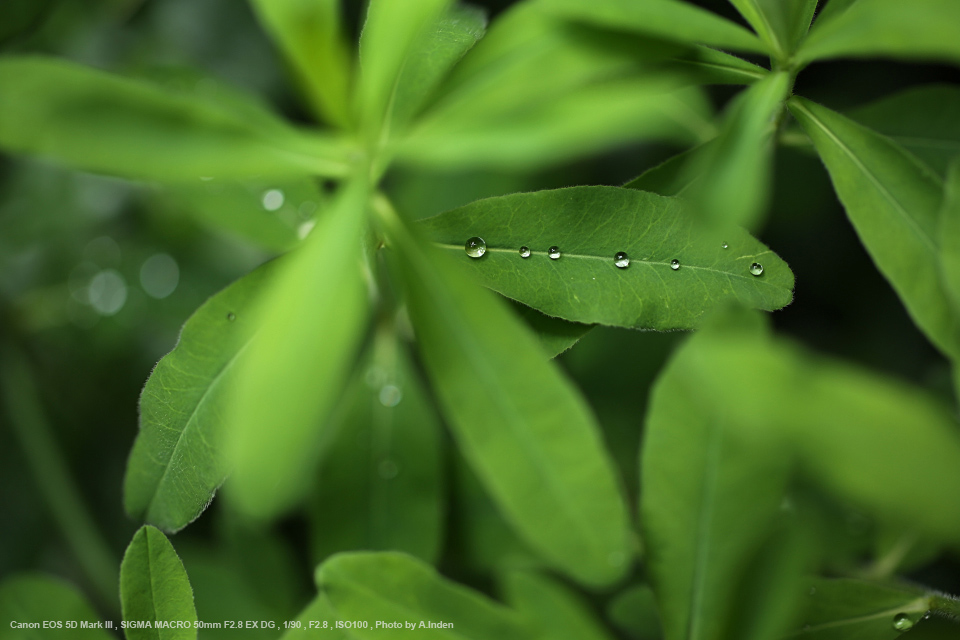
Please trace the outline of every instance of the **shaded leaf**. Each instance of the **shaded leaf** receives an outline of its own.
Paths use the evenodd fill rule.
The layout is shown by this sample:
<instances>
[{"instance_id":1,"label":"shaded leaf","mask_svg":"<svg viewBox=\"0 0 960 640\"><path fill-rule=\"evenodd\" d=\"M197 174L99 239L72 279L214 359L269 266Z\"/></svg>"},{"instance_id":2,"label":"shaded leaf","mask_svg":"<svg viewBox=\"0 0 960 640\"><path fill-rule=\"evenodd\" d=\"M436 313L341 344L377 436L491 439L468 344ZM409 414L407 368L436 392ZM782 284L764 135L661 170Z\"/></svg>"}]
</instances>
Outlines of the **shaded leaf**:
<instances>
[{"instance_id":1,"label":"shaded leaf","mask_svg":"<svg viewBox=\"0 0 960 640\"><path fill-rule=\"evenodd\" d=\"M514 310L539 339L541 346L551 359L556 357L574 346L593 326L564 320L544 314L526 305L512 301Z\"/></svg>"},{"instance_id":2,"label":"shaded leaf","mask_svg":"<svg viewBox=\"0 0 960 640\"><path fill-rule=\"evenodd\" d=\"M595 615L581 597L571 589L556 580L531 572L514 571L506 574L503 579L505 598L508 603L529 621L531 627L540 630L541 637L551 640L610 640L611 636L597 619Z\"/></svg>"},{"instance_id":3,"label":"shaded leaf","mask_svg":"<svg viewBox=\"0 0 960 640\"><path fill-rule=\"evenodd\" d=\"M75 621L78 625L85 621L96 625L101 620L77 589L61 580L40 574L20 574L6 577L0 585L0 619L4 622L0 637L12 639L19 638L40 638L54 640L71 638L81 640L109 640L114 637L105 630L97 628L54 628L42 629L43 621ZM24 624L39 624L38 631L13 629L13 622Z\"/></svg>"},{"instance_id":4,"label":"shaded leaf","mask_svg":"<svg viewBox=\"0 0 960 640\"><path fill-rule=\"evenodd\" d=\"M686 169L687 163L692 161L693 157L709 146L709 142L675 155L658 165L649 169L639 176L623 185L624 188L653 193L663 196L674 196L682 194L692 184L695 179Z\"/></svg>"},{"instance_id":5,"label":"shaded leaf","mask_svg":"<svg viewBox=\"0 0 960 640\"><path fill-rule=\"evenodd\" d=\"M729 229L723 239L699 233L679 200L633 190L613 187L576 187L564 189L518 194L485 199L420 222L427 236L462 264L484 285L547 314L573 321L658 330L693 328L707 309L724 300L737 300L746 305L771 310L790 303L794 277L784 262L741 229ZM464 242L475 235L486 241L486 254L478 260L467 257ZM613 256L623 250L631 260L628 269L616 268ZM765 269L760 277L750 275L749 266L759 261ZM562 256L557 260L547 259L547 248L558 246ZM520 246L528 246L533 254L525 260L517 253ZM674 258L682 265L675 271L670 266Z\"/></svg>"},{"instance_id":6,"label":"shaded leaf","mask_svg":"<svg viewBox=\"0 0 960 640\"><path fill-rule=\"evenodd\" d=\"M954 314L960 315L960 161L956 161L948 171L943 206L940 215L939 239L941 246L941 263L945 287L952 303Z\"/></svg>"},{"instance_id":7,"label":"shaded leaf","mask_svg":"<svg viewBox=\"0 0 960 640\"><path fill-rule=\"evenodd\" d=\"M663 636L655 596L652 589L646 583L630 587L616 596L609 604L607 608L607 616L615 626L629 637L638 640L659 640Z\"/></svg>"},{"instance_id":8,"label":"shaded leaf","mask_svg":"<svg viewBox=\"0 0 960 640\"><path fill-rule=\"evenodd\" d=\"M137 531L126 551L121 565L120 582L121 605L124 621L143 621L152 623L150 628L127 628L125 633L127 640L167 640L194 639L198 636L195 624L198 619L194 605L193 592L185 570L174 548L163 534L152 526L146 525ZM187 622L187 628L155 628L158 622Z\"/></svg>"},{"instance_id":9,"label":"shaded leaf","mask_svg":"<svg viewBox=\"0 0 960 640\"><path fill-rule=\"evenodd\" d=\"M900 636L902 632L894 628L893 621L898 614L905 614L914 623L930 606L930 598L923 590L910 585L893 583L879 583L849 579L820 579L811 580L801 627L789 636L807 640L892 640Z\"/></svg>"}]
</instances>

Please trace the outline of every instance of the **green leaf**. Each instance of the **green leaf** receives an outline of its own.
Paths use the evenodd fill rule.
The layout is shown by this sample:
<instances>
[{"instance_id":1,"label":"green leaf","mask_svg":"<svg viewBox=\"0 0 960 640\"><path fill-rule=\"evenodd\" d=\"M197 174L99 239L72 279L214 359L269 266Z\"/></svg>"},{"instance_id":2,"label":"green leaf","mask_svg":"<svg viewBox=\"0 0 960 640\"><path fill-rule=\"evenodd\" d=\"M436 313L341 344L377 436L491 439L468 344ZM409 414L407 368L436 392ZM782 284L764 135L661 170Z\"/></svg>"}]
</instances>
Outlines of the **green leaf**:
<instances>
[{"instance_id":1,"label":"green leaf","mask_svg":"<svg viewBox=\"0 0 960 640\"><path fill-rule=\"evenodd\" d=\"M539 340L541 346L551 359L556 357L574 346L586 333L592 329L593 325L571 322L544 314L526 305L511 300L513 309L533 332Z\"/></svg>"},{"instance_id":2,"label":"green leaf","mask_svg":"<svg viewBox=\"0 0 960 640\"><path fill-rule=\"evenodd\" d=\"M301 613L296 619L300 627L293 626L281 636L281 640L350 640L357 638L346 629L335 629L337 618L335 611L325 596L321 595L315 598Z\"/></svg>"},{"instance_id":3,"label":"green leaf","mask_svg":"<svg viewBox=\"0 0 960 640\"><path fill-rule=\"evenodd\" d=\"M764 78L769 72L764 68L732 55L704 46L695 46L675 58L668 68L676 69L694 84L751 84Z\"/></svg>"},{"instance_id":4,"label":"green leaf","mask_svg":"<svg viewBox=\"0 0 960 640\"><path fill-rule=\"evenodd\" d=\"M604 448L598 428L583 399L554 363L545 360L536 339L498 298L475 284L453 261L417 240L383 201L377 209L386 232L392 263L403 287L425 365L443 411L464 454L495 501L519 533L554 566L588 584L606 584L620 577L629 565L627 516L612 462Z\"/></svg>"},{"instance_id":5,"label":"green leaf","mask_svg":"<svg viewBox=\"0 0 960 640\"><path fill-rule=\"evenodd\" d=\"M652 589L646 583L630 587L616 596L609 604L607 610L607 615L613 624L629 637L635 640L659 640L663 636L655 596Z\"/></svg>"},{"instance_id":6,"label":"green leaf","mask_svg":"<svg viewBox=\"0 0 960 640\"><path fill-rule=\"evenodd\" d=\"M5 87L0 99L0 146L11 152L35 154L56 159L79 169L130 177L171 181L194 180L201 176L233 178L301 176L310 173L342 177L348 169L346 147L338 141L300 133L278 120L269 125L258 119L245 119L229 107L219 108L209 101L176 94L144 82L124 78L57 59L37 57L7 57L0 62L0 84Z\"/></svg>"},{"instance_id":7,"label":"green leaf","mask_svg":"<svg viewBox=\"0 0 960 640\"><path fill-rule=\"evenodd\" d=\"M786 306L792 299L793 275L783 261L741 229L731 229L721 238L699 233L679 200L617 187L576 187L565 189L517 194L485 199L419 222L427 236L490 288L550 315L578 322L661 330L693 328L705 311L722 301L737 300L748 306L771 310ZM467 257L464 242L475 235L486 241L486 254L478 260ZM628 269L616 268L613 256L623 250L631 260ZM763 275L751 276L748 268L755 261L763 264ZM558 246L562 256L557 260L547 259L547 248ZM520 246L530 247L532 255L525 260L517 253ZM673 259L680 260L679 270L670 268Z\"/></svg>"},{"instance_id":8,"label":"green leaf","mask_svg":"<svg viewBox=\"0 0 960 640\"><path fill-rule=\"evenodd\" d=\"M960 64L960 6L953 0L913 0L907 4L899 0L858 0L841 13L834 13L829 20L818 20L797 53L798 63L805 64L817 60L841 57L874 57L878 56L904 58L910 60L939 60Z\"/></svg>"},{"instance_id":9,"label":"green leaf","mask_svg":"<svg viewBox=\"0 0 960 640\"><path fill-rule=\"evenodd\" d=\"M140 399L140 429L129 458L124 483L124 506L131 517L151 523L166 531L175 532L194 520L212 500L215 492L225 479L228 469L222 450L228 401L228 381L235 375L238 358L248 345L252 326L249 310L255 296L260 293L276 269L275 263L269 263L231 284L202 305L185 324L176 347L159 362L146 383Z\"/></svg>"},{"instance_id":10,"label":"green leaf","mask_svg":"<svg viewBox=\"0 0 960 640\"><path fill-rule=\"evenodd\" d=\"M807 32L817 6L817 0L729 0L757 32L774 54L782 60L792 54L797 44Z\"/></svg>"},{"instance_id":11,"label":"green leaf","mask_svg":"<svg viewBox=\"0 0 960 640\"><path fill-rule=\"evenodd\" d=\"M941 265L945 287L953 306L954 313L960 315L960 161L955 161L949 170L945 190L943 206L940 216Z\"/></svg>"},{"instance_id":12,"label":"green leaf","mask_svg":"<svg viewBox=\"0 0 960 640\"><path fill-rule=\"evenodd\" d=\"M325 421L337 397L366 324L367 294L361 271L361 238L365 220L367 185L361 178L348 183L305 241L280 267L268 290L256 299L251 314L257 333L244 354L228 392L229 400L225 414L230 428L227 449L234 468L229 489L237 507L251 515L266 517L277 515L302 496L323 444Z\"/></svg>"},{"instance_id":13,"label":"green leaf","mask_svg":"<svg viewBox=\"0 0 960 640\"><path fill-rule=\"evenodd\" d=\"M859 0L822 0L825 5L816 15L816 24L824 23L838 16L855 4Z\"/></svg>"},{"instance_id":14,"label":"green leaf","mask_svg":"<svg viewBox=\"0 0 960 640\"><path fill-rule=\"evenodd\" d=\"M641 458L641 488L640 511L649 576L658 600L666 640L722 638L723 629L729 622L735 600L730 585L739 581L758 545L766 539L780 508L790 468L785 451L774 438L745 437L737 423L741 417L703 392L706 386L696 372L704 355L697 352L696 345L710 337L689 340L661 373L653 389L644 430L644 443ZM739 390L752 387L750 378L730 379L728 385Z\"/></svg>"},{"instance_id":15,"label":"green leaf","mask_svg":"<svg viewBox=\"0 0 960 640\"><path fill-rule=\"evenodd\" d=\"M512 607L529 620L531 627L540 630L544 637L554 640L610 640L611 636L579 595L559 582L534 572L514 571L505 575L503 582L506 600Z\"/></svg>"},{"instance_id":16,"label":"green leaf","mask_svg":"<svg viewBox=\"0 0 960 640\"><path fill-rule=\"evenodd\" d=\"M577 0L550 0L544 5L551 11L566 18L586 22L590 24L622 31L626 30L657 38L693 44L700 44L764 54L769 50L753 33L734 23L694 5L675 0L599 0L587 3Z\"/></svg>"},{"instance_id":17,"label":"green leaf","mask_svg":"<svg viewBox=\"0 0 960 640\"><path fill-rule=\"evenodd\" d=\"M945 176L950 160L960 154L960 120L955 116L960 110L960 89L953 85L924 85L911 88L849 111L847 115L853 120L890 138L924 162L941 176Z\"/></svg>"},{"instance_id":18,"label":"green leaf","mask_svg":"<svg viewBox=\"0 0 960 640\"><path fill-rule=\"evenodd\" d=\"M125 630L126 640L169 640L194 639L198 636L195 626L197 619L192 590L185 569L172 545L160 531L148 525L137 531L126 551L121 565L120 588L122 609L124 621L143 621L152 623L150 628L129 628ZM159 623L166 625L173 623L173 628L157 628ZM187 628L175 628L178 622L187 623Z\"/></svg>"},{"instance_id":19,"label":"green leaf","mask_svg":"<svg viewBox=\"0 0 960 640\"><path fill-rule=\"evenodd\" d=\"M336 438L324 455L310 512L312 524L314 557L321 559L340 551L359 550L394 550L406 552L427 562L435 562L440 550L443 528L440 425L433 406L405 350L391 326L380 328L370 351L361 361L357 376L344 396L342 414L330 428L337 430Z\"/></svg>"},{"instance_id":20,"label":"green leaf","mask_svg":"<svg viewBox=\"0 0 960 640\"><path fill-rule=\"evenodd\" d=\"M533 639L534 635L528 631L515 613L477 593L443 578L430 566L400 553L349 553L336 555L319 567L315 578L321 592L331 603L336 614L343 620L369 621L369 627L352 629L350 633L358 638L408 638L412 636L436 635L451 640L486 640L494 638L505 640ZM375 629L375 621L400 622L400 628ZM444 623L450 626L440 631L426 625ZM413 631L404 625L414 625Z\"/></svg>"},{"instance_id":21,"label":"green leaf","mask_svg":"<svg viewBox=\"0 0 960 640\"><path fill-rule=\"evenodd\" d=\"M960 324L948 301L939 267L938 228L943 184L937 175L896 143L832 111L802 98L793 98L789 103L791 111L815 145L829 172L835 189L862 242L876 265L897 292L914 322L941 351L955 357L960 356Z\"/></svg>"},{"instance_id":22,"label":"green leaf","mask_svg":"<svg viewBox=\"0 0 960 640\"><path fill-rule=\"evenodd\" d=\"M343 37L340 0L250 0L264 27L277 43L292 67L316 113L332 124L344 127L349 123L348 98L351 76L350 54Z\"/></svg>"},{"instance_id":23,"label":"green leaf","mask_svg":"<svg viewBox=\"0 0 960 640\"><path fill-rule=\"evenodd\" d=\"M733 101L725 113L723 126L717 138L701 153L697 154L688 170L687 181L697 180L689 194L692 212L711 225L732 224L755 228L765 211L772 178L773 138L783 103L790 89L790 76L783 71L769 75L746 90Z\"/></svg>"},{"instance_id":24,"label":"green leaf","mask_svg":"<svg viewBox=\"0 0 960 640\"><path fill-rule=\"evenodd\" d=\"M899 614L905 614L913 623L930 608L930 598L922 589L901 583L879 583L849 579L821 579L812 579L800 627L789 636L806 640L893 640L903 633L893 627L893 619Z\"/></svg>"},{"instance_id":25,"label":"green leaf","mask_svg":"<svg viewBox=\"0 0 960 640\"><path fill-rule=\"evenodd\" d=\"M695 180L686 169L687 163L692 161L695 155L699 154L711 144L709 142L673 156L660 164L649 169L639 176L623 185L624 188L632 189L649 192L663 196L676 196L682 194Z\"/></svg>"},{"instance_id":26,"label":"green leaf","mask_svg":"<svg viewBox=\"0 0 960 640\"><path fill-rule=\"evenodd\" d=\"M115 636L100 628L65 628L64 623L74 621L79 625L85 622L99 625L101 620L77 589L61 580L40 574L21 574L6 577L0 585L0 618L3 622L0 632L0 638L12 640L40 638L47 640L73 639L82 640L109 640ZM36 630L14 628L13 623L39 625ZM58 628L42 628L44 621L57 621L62 625Z\"/></svg>"}]
</instances>

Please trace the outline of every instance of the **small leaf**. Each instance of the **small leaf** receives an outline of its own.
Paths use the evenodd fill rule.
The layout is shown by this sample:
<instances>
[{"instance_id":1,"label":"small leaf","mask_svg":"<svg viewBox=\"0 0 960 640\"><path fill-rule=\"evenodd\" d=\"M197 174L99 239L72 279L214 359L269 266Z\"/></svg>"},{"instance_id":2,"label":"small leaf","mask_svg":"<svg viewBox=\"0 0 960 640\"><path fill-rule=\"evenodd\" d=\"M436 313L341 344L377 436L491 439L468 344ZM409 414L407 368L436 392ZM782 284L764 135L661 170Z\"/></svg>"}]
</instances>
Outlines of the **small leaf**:
<instances>
[{"instance_id":1,"label":"small leaf","mask_svg":"<svg viewBox=\"0 0 960 640\"><path fill-rule=\"evenodd\" d=\"M938 60L960 64L960 5L953 0L913 0L907 4L899 0L858 0L841 12L836 12L827 20L818 20L797 53L798 62L803 65L816 60L841 57L893 57L911 60Z\"/></svg>"},{"instance_id":2,"label":"small leaf","mask_svg":"<svg viewBox=\"0 0 960 640\"><path fill-rule=\"evenodd\" d=\"M912 622L916 622L930 607L930 596L921 589L901 583L879 583L849 579L820 579L811 580L806 605L801 617L801 626L789 636L806 640L893 640L903 633L892 625L896 615L903 614Z\"/></svg>"},{"instance_id":3,"label":"small leaf","mask_svg":"<svg viewBox=\"0 0 960 640\"><path fill-rule=\"evenodd\" d=\"M495 295L477 286L455 263L429 246L423 247L384 202L377 209L387 233L390 259L404 290L425 365L444 413L454 432L462 451L498 505L519 533L554 566L588 584L606 584L618 578L628 568L630 556L626 511L610 458L603 446L598 427L580 395L553 362L546 361L535 338Z\"/></svg>"},{"instance_id":4,"label":"small leaf","mask_svg":"<svg viewBox=\"0 0 960 640\"><path fill-rule=\"evenodd\" d=\"M124 621L142 621L152 623L150 628L125 628L125 635L128 640L178 640L196 639L197 633L195 626L197 619L192 590L185 569L172 545L160 531L148 525L138 530L127 549L121 565L120 587L122 608ZM158 622L174 623L173 628L155 628ZM186 624L186 628L178 628L177 622Z\"/></svg>"},{"instance_id":5,"label":"small leaf","mask_svg":"<svg viewBox=\"0 0 960 640\"><path fill-rule=\"evenodd\" d=\"M250 0L261 22L288 59L304 89L310 103L319 116L332 124L344 127L349 123L348 94L351 77L351 59L343 35L340 0Z\"/></svg>"},{"instance_id":6,"label":"small leaf","mask_svg":"<svg viewBox=\"0 0 960 640\"><path fill-rule=\"evenodd\" d=\"M943 206L940 216L939 238L941 245L941 260L943 277L946 290L953 305L954 314L960 315L960 161L955 161L948 171Z\"/></svg>"},{"instance_id":7,"label":"small leaf","mask_svg":"<svg viewBox=\"0 0 960 640\"><path fill-rule=\"evenodd\" d=\"M896 291L914 322L941 351L955 357L960 356L960 324L948 301L939 267L938 222L943 183L935 173L893 141L815 103L796 97L789 102L790 110L812 140L825 164L841 201L861 240L874 262Z\"/></svg>"},{"instance_id":8,"label":"small leaf","mask_svg":"<svg viewBox=\"0 0 960 640\"><path fill-rule=\"evenodd\" d=\"M127 79L58 59L37 57L7 57L0 62L0 84L5 87L0 99L0 146L10 151L51 157L79 169L130 177L171 181L194 180L201 176L234 178L300 176L310 173L341 177L348 169L346 147L334 140L302 134L277 120L268 125L262 118L245 119L228 107L220 109L208 100L173 94L149 83Z\"/></svg>"},{"instance_id":9,"label":"small leaf","mask_svg":"<svg viewBox=\"0 0 960 640\"><path fill-rule=\"evenodd\" d=\"M580 596L557 581L532 572L514 571L506 574L503 580L506 599L520 614L528 619L532 628L541 630L543 635L551 640L610 640L610 635Z\"/></svg>"},{"instance_id":10,"label":"small leaf","mask_svg":"<svg viewBox=\"0 0 960 640\"><path fill-rule=\"evenodd\" d=\"M535 636L526 630L517 614L477 593L443 578L431 567L406 555L397 553L345 553L332 557L317 569L316 578L321 594L327 598L339 619L370 621L370 626L351 629L351 635L361 639L372 638L405 638L438 634L450 640L532 640ZM401 628L376 629L373 622L378 621L401 622ZM449 627L437 626L445 622Z\"/></svg>"},{"instance_id":11,"label":"small leaf","mask_svg":"<svg viewBox=\"0 0 960 640\"><path fill-rule=\"evenodd\" d=\"M128 461L124 485L124 504L128 514L171 532L179 530L200 515L224 480L228 470L223 454L224 417L227 407L227 382L235 373L238 359L249 343L251 329L250 306L277 267L270 263L240 279L211 298L193 314L184 326L176 347L159 362L146 383L140 399L140 429Z\"/></svg>"},{"instance_id":12,"label":"small leaf","mask_svg":"<svg viewBox=\"0 0 960 640\"><path fill-rule=\"evenodd\" d=\"M358 178L342 187L342 192L305 241L279 268L269 288L258 297L251 312L257 333L244 354L228 392L226 418L230 426L227 453L234 466L229 495L241 510L253 516L269 517L282 512L302 496L324 441L325 421L342 386L341 382L351 364L366 322L367 295L361 273L361 236L365 220L367 184Z\"/></svg>"},{"instance_id":13,"label":"small leaf","mask_svg":"<svg viewBox=\"0 0 960 640\"><path fill-rule=\"evenodd\" d=\"M793 276L786 264L762 244L740 229L730 229L723 238L700 234L679 200L617 187L576 187L565 189L517 194L485 199L420 222L427 236L463 265L484 285L550 315L578 322L661 330L693 328L705 311L724 300L737 300L748 306L772 310L787 305L792 298ZM464 242L473 235L485 239L487 253L479 259L469 259L464 250ZM628 268L615 267L614 256L622 250L630 260ZM756 261L764 266L762 276L752 276L748 268ZM548 259L547 250L552 246L559 247L560 259ZM525 259L517 252L522 245L531 249L531 256ZM671 269L672 260L679 260L679 269Z\"/></svg>"},{"instance_id":14,"label":"small leaf","mask_svg":"<svg viewBox=\"0 0 960 640\"><path fill-rule=\"evenodd\" d=\"M757 32L775 55L781 59L786 59L793 53L797 44L807 32L817 6L817 0L729 0Z\"/></svg>"},{"instance_id":15,"label":"small leaf","mask_svg":"<svg viewBox=\"0 0 960 640\"><path fill-rule=\"evenodd\" d=\"M310 511L314 557L322 559L342 550L395 550L405 552L431 563L436 561L442 541L443 519L440 424L434 408L405 350L391 327L380 327L371 350L361 359L358 374L344 395L341 414L329 428L338 432L323 458Z\"/></svg>"},{"instance_id":16,"label":"small leaf","mask_svg":"<svg viewBox=\"0 0 960 640\"><path fill-rule=\"evenodd\" d=\"M652 589L646 583L627 588L610 601L607 610L607 615L613 624L630 638L637 640L658 640L663 637L655 596Z\"/></svg>"},{"instance_id":17,"label":"small leaf","mask_svg":"<svg viewBox=\"0 0 960 640\"><path fill-rule=\"evenodd\" d=\"M11 640L22 638L42 638L46 640L74 639L81 640L110 640L115 637L102 628L66 628L63 624L71 620L80 625L84 623L100 624L101 620L77 589L61 580L40 574L21 574L6 577L0 585L0 619L3 623L0 637ZM14 624L37 624L42 631L18 630L14 628ZM42 628L44 621L60 621L61 628Z\"/></svg>"}]
</instances>

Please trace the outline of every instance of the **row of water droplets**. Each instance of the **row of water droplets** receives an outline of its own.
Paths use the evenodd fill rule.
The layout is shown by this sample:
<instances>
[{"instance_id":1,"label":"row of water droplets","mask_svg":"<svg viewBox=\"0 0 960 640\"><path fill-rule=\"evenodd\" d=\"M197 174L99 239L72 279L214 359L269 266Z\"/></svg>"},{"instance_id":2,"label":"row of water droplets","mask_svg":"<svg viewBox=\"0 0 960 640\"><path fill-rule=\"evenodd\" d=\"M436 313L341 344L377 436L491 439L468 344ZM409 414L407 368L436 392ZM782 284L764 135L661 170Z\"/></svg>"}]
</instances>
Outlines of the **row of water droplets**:
<instances>
[{"instance_id":1,"label":"row of water droplets","mask_svg":"<svg viewBox=\"0 0 960 640\"><path fill-rule=\"evenodd\" d=\"M475 259L480 258L486 253L486 243L482 238L474 236L468 239L465 244L465 251L468 256ZM622 269L628 268L630 264L630 258L626 252L620 251L615 254L613 260L616 267ZM763 272L763 266L759 263L753 262L748 269L752 276L760 276ZM559 259L562 255L558 246L551 246L547 251L548 257L553 260ZM520 258L527 259L533 254L528 246L520 246L519 252ZM681 266L680 260L674 259L669 263L672 270L679 270ZM722 249L728 249L728 243L722 243Z\"/></svg>"}]
</instances>

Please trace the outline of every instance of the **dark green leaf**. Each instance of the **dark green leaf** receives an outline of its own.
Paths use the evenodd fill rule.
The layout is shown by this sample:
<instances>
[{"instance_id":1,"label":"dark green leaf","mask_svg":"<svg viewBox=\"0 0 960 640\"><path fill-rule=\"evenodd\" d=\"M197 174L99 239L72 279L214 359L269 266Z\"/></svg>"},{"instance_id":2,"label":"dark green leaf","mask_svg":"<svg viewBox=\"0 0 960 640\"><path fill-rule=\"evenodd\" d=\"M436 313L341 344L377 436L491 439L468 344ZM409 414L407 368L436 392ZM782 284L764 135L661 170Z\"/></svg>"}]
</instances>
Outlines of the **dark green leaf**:
<instances>
[{"instance_id":1,"label":"dark green leaf","mask_svg":"<svg viewBox=\"0 0 960 640\"><path fill-rule=\"evenodd\" d=\"M7 640L31 640L35 639L50 640L110 640L115 637L101 628L65 628L64 623L74 621L79 625L84 622L99 624L101 619L76 589L70 585L54 578L39 574L23 574L6 577L0 585L0 620L3 624L0 630L0 638ZM43 621L59 621L61 628L42 629ZM14 623L39 625L35 630L14 628Z\"/></svg>"},{"instance_id":2,"label":"dark green leaf","mask_svg":"<svg viewBox=\"0 0 960 640\"><path fill-rule=\"evenodd\" d=\"M542 347L549 357L554 358L574 346L593 326L585 324L567 321L554 317L546 315L526 305L514 302L513 308L538 338Z\"/></svg>"},{"instance_id":3,"label":"dark green leaf","mask_svg":"<svg viewBox=\"0 0 960 640\"><path fill-rule=\"evenodd\" d=\"M630 587L616 596L608 605L607 614L612 623L629 637L638 640L659 640L663 635L655 596L652 589L646 584Z\"/></svg>"},{"instance_id":4,"label":"dark green leaf","mask_svg":"<svg viewBox=\"0 0 960 640\"><path fill-rule=\"evenodd\" d=\"M361 271L361 237L366 217L367 185L361 178L348 183L297 252L280 265L269 289L259 296L250 312L257 333L238 364L236 376L227 390L230 399L225 414L230 427L227 445L234 468L231 478L231 496L239 508L253 516L274 516L293 504L305 491L324 440L326 418L342 386L342 380L350 366L366 324L367 294Z\"/></svg>"},{"instance_id":5,"label":"dark green leaf","mask_svg":"<svg viewBox=\"0 0 960 640\"><path fill-rule=\"evenodd\" d=\"M557 581L536 573L523 571L516 571L506 574L503 580L506 601L529 621L531 627L540 630L543 637L553 640L610 640L611 636L599 621L589 607L577 593Z\"/></svg>"},{"instance_id":6,"label":"dark green leaf","mask_svg":"<svg viewBox=\"0 0 960 640\"><path fill-rule=\"evenodd\" d=\"M322 559L339 551L360 550L395 550L405 552L431 563L437 558L442 540L443 522L440 427L439 420L403 345L390 327L380 327L370 352L361 361L358 375L344 396L336 425L329 427L337 430L336 438L324 455L311 510L314 558Z\"/></svg>"},{"instance_id":7,"label":"dark green leaf","mask_svg":"<svg viewBox=\"0 0 960 640\"><path fill-rule=\"evenodd\" d=\"M272 262L242 278L208 300L185 324L176 347L159 362L145 385L140 401L140 430L128 461L124 487L125 510L133 517L149 522L167 531L177 531L196 518L212 500L214 493L224 480L228 471L222 450L229 379L235 374L238 357L248 346L252 325L250 306L276 268Z\"/></svg>"},{"instance_id":8,"label":"dark green leaf","mask_svg":"<svg viewBox=\"0 0 960 640\"><path fill-rule=\"evenodd\" d=\"M351 629L351 634L362 639L426 637L435 634L450 640L516 640L533 638L515 613L477 593L443 578L430 566L400 553L353 553L334 556L317 569L316 580L323 596L327 597L339 619L369 621L369 628ZM376 629L375 621L401 622L400 629ZM451 625L440 632L426 625L444 623ZM404 628L404 625L414 625L414 629Z\"/></svg>"},{"instance_id":9,"label":"dark green leaf","mask_svg":"<svg viewBox=\"0 0 960 640\"><path fill-rule=\"evenodd\" d=\"M552 564L587 584L606 584L620 577L629 565L630 554L626 511L614 471L595 422L581 396L553 363L545 360L543 351L536 339L495 295L475 285L455 262L417 241L386 203L379 204L379 213L387 232L391 259L404 290L423 358L444 413L466 457L498 505L519 533Z\"/></svg>"},{"instance_id":10,"label":"dark green leaf","mask_svg":"<svg viewBox=\"0 0 960 640\"><path fill-rule=\"evenodd\" d=\"M817 6L817 0L729 0L757 32L775 56L782 60L787 59L793 52L797 44L807 32Z\"/></svg>"},{"instance_id":11,"label":"dark green leaf","mask_svg":"<svg viewBox=\"0 0 960 640\"><path fill-rule=\"evenodd\" d=\"M174 94L147 83L123 78L61 60L37 57L8 57L0 62L0 85L5 86L0 98L0 145L9 151L50 157L80 169L138 178L193 181L202 176L234 178L300 176L310 173L333 176L343 175L347 170L347 148L339 142L297 132L278 120L268 126L261 120L244 119L229 108L219 108L209 101Z\"/></svg>"},{"instance_id":12,"label":"dark green leaf","mask_svg":"<svg viewBox=\"0 0 960 640\"><path fill-rule=\"evenodd\" d=\"M195 624L198 619L194 605L193 594L185 569L172 545L160 531L148 525L138 530L127 549L121 565L120 585L121 601L124 621L143 621L152 623L150 628L127 628L125 632L127 640L178 640L197 639ZM158 623L173 624L174 628L157 628ZM178 623L187 623L186 628L175 628Z\"/></svg>"},{"instance_id":13,"label":"dark green leaf","mask_svg":"<svg viewBox=\"0 0 960 640\"><path fill-rule=\"evenodd\" d=\"M942 195L942 182L935 173L896 143L830 110L802 98L792 98L789 104L792 113L813 141L830 174L836 191L863 244L879 269L897 292L914 321L940 350L955 357L960 356L960 324L947 299L938 260L939 211Z\"/></svg>"},{"instance_id":14,"label":"dark green leaf","mask_svg":"<svg viewBox=\"0 0 960 640\"><path fill-rule=\"evenodd\" d=\"M613 187L577 187L558 190L516 194L482 200L420 222L428 237L461 263L484 285L552 316L579 322L662 330L695 327L704 312L723 300L738 300L748 306L772 310L787 305L792 298L793 275L783 261L741 229L731 229L721 238L698 233L679 200L633 190ZM464 242L475 235L486 241L486 254L478 260L467 257ZM631 264L625 270L614 266L614 255L620 251L627 252ZM754 277L748 269L753 262L763 263L763 275ZM550 246L558 246L562 256L556 261L546 257ZM517 251L522 246L530 247L532 255L524 260ZM673 259L679 260L679 270L670 268Z\"/></svg>"},{"instance_id":15,"label":"dark green leaf","mask_svg":"<svg viewBox=\"0 0 960 640\"><path fill-rule=\"evenodd\" d=\"M930 597L923 590L909 585L892 583L887 584L847 579L816 579L811 581L805 609L801 617L802 625L789 637L807 640L892 640L900 636L902 632L893 627L894 617L903 613L914 623L930 606Z\"/></svg>"},{"instance_id":16,"label":"dark green leaf","mask_svg":"<svg viewBox=\"0 0 960 640\"><path fill-rule=\"evenodd\" d=\"M954 314L960 314L960 159L949 168L945 190L945 195L942 210L940 214L940 225L939 236L941 247L941 262L945 287L953 304Z\"/></svg>"}]
</instances>

